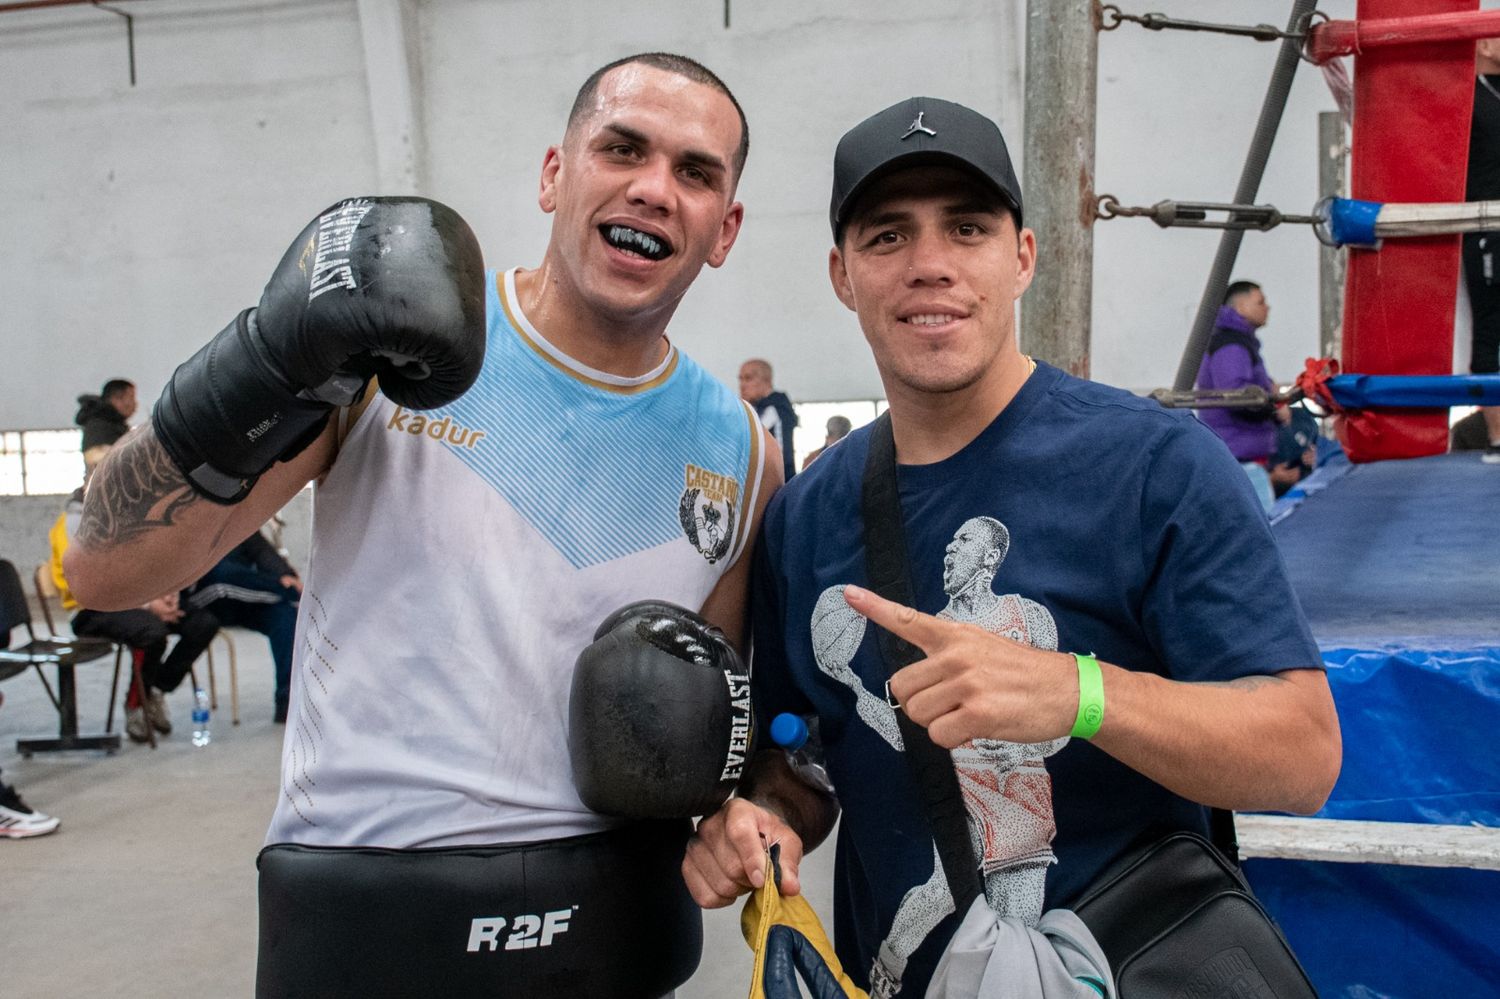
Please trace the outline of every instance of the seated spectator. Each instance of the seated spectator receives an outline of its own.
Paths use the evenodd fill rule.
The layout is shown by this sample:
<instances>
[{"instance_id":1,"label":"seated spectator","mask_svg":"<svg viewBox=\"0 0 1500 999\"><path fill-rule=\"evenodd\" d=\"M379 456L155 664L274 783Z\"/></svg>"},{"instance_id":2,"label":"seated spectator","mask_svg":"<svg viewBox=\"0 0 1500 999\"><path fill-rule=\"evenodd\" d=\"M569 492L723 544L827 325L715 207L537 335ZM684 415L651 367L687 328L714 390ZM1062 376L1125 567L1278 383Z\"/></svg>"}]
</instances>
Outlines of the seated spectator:
<instances>
[{"instance_id":1,"label":"seated spectator","mask_svg":"<svg viewBox=\"0 0 1500 999\"><path fill-rule=\"evenodd\" d=\"M1473 412L1454 423L1450 430L1450 451L1486 451L1489 447L1489 432L1484 409L1476 408Z\"/></svg>"},{"instance_id":2,"label":"seated spectator","mask_svg":"<svg viewBox=\"0 0 1500 999\"><path fill-rule=\"evenodd\" d=\"M829 418L826 424L826 434L824 444L808 454L803 463L802 467L803 471L828 448L847 435L852 429L851 421L846 416L836 415Z\"/></svg>"},{"instance_id":3,"label":"seated spectator","mask_svg":"<svg viewBox=\"0 0 1500 999\"><path fill-rule=\"evenodd\" d=\"M76 611L71 623L75 636L104 638L126 645L137 653L143 685L147 688L146 704L139 704L133 686L126 698L126 733L136 743L149 740L148 725L164 736L173 730L165 695L176 689L219 629L219 622L211 613L184 605L176 591L162 596L137 609L105 612L82 608L73 596L62 571L63 557L81 517L83 488L75 490L49 533L52 574L65 610ZM174 633L179 638L167 654L168 636Z\"/></svg>"},{"instance_id":4,"label":"seated spectator","mask_svg":"<svg viewBox=\"0 0 1500 999\"><path fill-rule=\"evenodd\" d=\"M60 819L36 811L28 806L20 797L13 786L0 779L0 838L11 839L29 838L48 834L58 830ZM4 700L4 695L0 692L0 705Z\"/></svg>"},{"instance_id":5,"label":"seated spectator","mask_svg":"<svg viewBox=\"0 0 1500 999\"><path fill-rule=\"evenodd\" d=\"M91 469L115 443L129 431L128 420L137 410L136 387L126 379L110 379L103 387L99 395L81 395L77 397L79 408L74 422L82 428L81 450L87 467Z\"/></svg>"},{"instance_id":6,"label":"seated spectator","mask_svg":"<svg viewBox=\"0 0 1500 999\"><path fill-rule=\"evenodd\" d=\"M242 627L264 634L269 641L275 669L274 719L278 724L286 721L295 630L302 584L296 571L262 534L256 532L232 550L188 591L187 601L191 607L211 613L222 626Z\"/></svg>"},{"instance_id":7,"label":"seated spectator","mask_svg":"<svg viewBox=\"0 0 1500 999\"><path fill-rule=\"evenodd\" d=\"M1276 496L1278 499L1315 469L1317 461L1317 448L1320 435L1317 419L1303 405L1287 406L1288 420L1278 427L1276 449L1270 461L1269 476Z\"/></svg>"},{"instance_id":8,"label":"seated spectator","mask_svg":"<svg viewBox=\"0 0 1500 999\"><path fill-rule=\"evenodd\" d=\"M1198 373L1196 385L1200 390L1232 390L1256 385L1272 394L1276 388L1261 359L1261 343L1257 332L1267 324L1270 308L1259 284L1242 280L1229 284ZM1256 410L1210 408L1197 411L1200 420L1222 438L1249 477L1266 511L1275 500L1268 472L1271 455L1275 449L1277 420L1285 421L1284 411L1269 407Z\"/></svg>"}]
</instances>

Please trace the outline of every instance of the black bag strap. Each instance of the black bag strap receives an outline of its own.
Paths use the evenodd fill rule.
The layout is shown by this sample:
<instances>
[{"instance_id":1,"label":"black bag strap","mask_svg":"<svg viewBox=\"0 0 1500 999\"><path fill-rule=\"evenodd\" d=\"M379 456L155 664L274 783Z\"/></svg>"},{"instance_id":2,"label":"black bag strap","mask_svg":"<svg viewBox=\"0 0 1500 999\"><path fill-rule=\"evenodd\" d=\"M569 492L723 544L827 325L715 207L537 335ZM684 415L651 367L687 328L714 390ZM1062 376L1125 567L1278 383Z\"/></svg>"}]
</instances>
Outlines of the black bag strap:
<instances>
[{"instance_id":1,"label":"black bag strap","mask_svg":"<svg viewBox=\"0 0 1500 999\"><path fill-rule=\"evenodd\" d=\"M968 827L968 818L950 754L931 741L925 729L911 720L898 706L895 711L911 771L924 800L943 870L958 913L963 916L982 889ZM909 607L915 607L900 505L893 432L888 411L874 422L862 483L862 508L866 569L870 589L881 596ZM921 650L884 629L876 629L888 678L901 668L924 657Z\"/></svg>"},{"instance_id":2,"label":"black bag strap","mask_svg":"<svg viewBox=\"0 0 1500 999\"><path fill-rule=\"evenodd\" d=\"M1210 811L1210 841L1231 865L1237 869L1240 867L1239 849L1232 811L1212 807Z\"/></svg>"}]
</instances>

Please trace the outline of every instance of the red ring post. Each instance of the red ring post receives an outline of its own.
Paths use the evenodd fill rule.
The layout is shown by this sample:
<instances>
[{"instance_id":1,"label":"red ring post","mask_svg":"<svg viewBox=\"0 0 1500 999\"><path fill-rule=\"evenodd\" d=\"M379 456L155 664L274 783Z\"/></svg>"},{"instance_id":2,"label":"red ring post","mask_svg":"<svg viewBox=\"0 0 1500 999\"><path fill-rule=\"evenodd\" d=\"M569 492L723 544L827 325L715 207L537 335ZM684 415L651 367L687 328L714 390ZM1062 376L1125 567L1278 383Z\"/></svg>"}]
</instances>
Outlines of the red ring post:
<instances>
[{"instance_id":1,"label":"red ring post","mask_svg":"<svg viewBox=\"0 0 1500 999\"><path fill-rule=\"evenodd\" d=\"M1316 25L1310 30L1306 53L1312 61L1320 65L1334 58L1363 52L1373 48L1439 42L1475 40L1500 36L1500 10L1488 10L1350 20L1333 20Z\"/></svg>"},{"instance_id":2,"label":"red ring post","mask_svg":"<svg viewBox=\"0 0 1500 999\"><path fill-rule=\"evenodd\" d=\"M1356 56L1350 192L1354 198L1385 203L1427 203L1463 201L1475 72L1474 42L1461 38L1372 48ZM1387 240L1380 250L1348 250L1342 368L1364 374L1451 375L1454 314L1460 267L1460 238L1455 235ZM1352 462L1435 455L1447 450L1448 411L1443 409L1364 410L1347 418L1339 433ZM1405 20L1476 15L1478 0L1358 0L1359 23L1367 25L1384 19Z\"/></svg>"}]
</instances>

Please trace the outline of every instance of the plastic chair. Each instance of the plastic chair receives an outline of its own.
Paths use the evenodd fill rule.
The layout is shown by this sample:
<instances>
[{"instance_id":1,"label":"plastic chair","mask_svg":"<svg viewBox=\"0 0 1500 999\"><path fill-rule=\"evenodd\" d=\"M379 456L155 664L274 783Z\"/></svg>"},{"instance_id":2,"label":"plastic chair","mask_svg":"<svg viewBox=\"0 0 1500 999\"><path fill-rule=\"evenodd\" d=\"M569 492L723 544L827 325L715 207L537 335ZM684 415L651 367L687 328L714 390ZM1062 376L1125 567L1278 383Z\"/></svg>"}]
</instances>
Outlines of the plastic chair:
<instances>
[{"instance_id":1,"label":"plastic chair","mask_svg":"<svg viewBox=\"0 0 1500 999\"><path fill-rule=\"evenodd\" d=\"M79 736L78 731L74 669L76 665L101 659L116 652L116 685L122 651L112 642L101 639L65 639L54 635L38 637L33 626L31 613L18 572L11 562L0 558L0 630L8 641L13 628L25 626L27 642L18 648L0 650L0 667L34 667L59 715L59 733L57 738L19 739L16 748L26 758L36 752L87 749L101 749L113 753L120 748L120 736L110 732L100 735ZM55 693L42 668L45 664L57 666L58 683ZM114 687L112 683L111 718L113 713Z\"/></svg>"}]
</instances>

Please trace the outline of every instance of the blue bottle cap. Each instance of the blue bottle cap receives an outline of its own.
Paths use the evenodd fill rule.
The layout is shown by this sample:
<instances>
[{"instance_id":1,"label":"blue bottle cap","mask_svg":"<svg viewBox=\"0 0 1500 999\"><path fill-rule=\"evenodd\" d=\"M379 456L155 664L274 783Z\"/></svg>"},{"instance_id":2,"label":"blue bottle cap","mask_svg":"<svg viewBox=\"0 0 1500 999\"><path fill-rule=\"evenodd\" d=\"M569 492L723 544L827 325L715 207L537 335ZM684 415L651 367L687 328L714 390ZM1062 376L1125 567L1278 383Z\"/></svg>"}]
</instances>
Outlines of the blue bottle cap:
<instances>
[{"instance_id":1,"label":"blue bottle cap","mask_svg":"<svg viewBox=\"0 0 1500 999\"><path fill-rule=\"evenodd\" d=\"M794 752L802 747L808 737L808 727L800 716L790 713L781 713L774 718L770 727L770 734L773 741L783 748Z\"/></svg>"}]
</instances>

